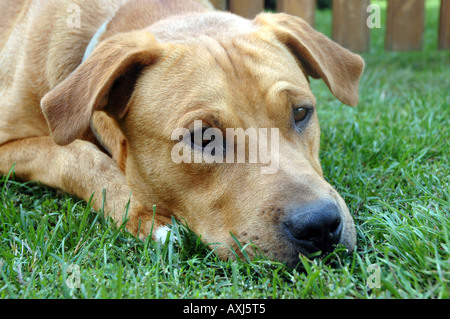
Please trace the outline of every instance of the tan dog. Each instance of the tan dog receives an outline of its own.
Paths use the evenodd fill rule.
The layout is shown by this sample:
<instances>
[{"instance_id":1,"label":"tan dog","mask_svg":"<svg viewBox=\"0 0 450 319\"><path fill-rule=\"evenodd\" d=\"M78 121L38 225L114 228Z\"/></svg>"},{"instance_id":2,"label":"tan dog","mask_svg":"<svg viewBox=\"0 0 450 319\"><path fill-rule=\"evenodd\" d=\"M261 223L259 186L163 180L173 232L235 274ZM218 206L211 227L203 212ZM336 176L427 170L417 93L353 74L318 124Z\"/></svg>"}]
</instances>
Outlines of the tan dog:
<instances>
[{"instance_id":1,"label":"tan dog","mask_svg":"<svg viewBox=\"0 0 450 319\"><path fill-rule=\"evenodd\" d=\"M261 14L252 21L228 13L212 11L198 2L186 0L91 0L3 1L0 5L0 173L5 174L15 162L16 177L26 180L36 180L88 200L94 191L94 209L104 208L119 225L123 221L125 208L132 194L128 215L127 230L143 238L149 235L153 224L155 237L162 234L172 215L184 221L209 244L221 243L216 251L222 259L232 256L227 246L237 247L229 232L235 234L242 244L253 242L267 255L295 266L299 253L308 254L317 251L330 252L338 242L353 250L355 243L355 230L351 216L343 200L323 177L318 157L320 132L316 110L316 101L310 90L308 76L323 79L333 94L345 104L356 105L358 100L358 82L364 66L363 60L314 30L300 18L282 14ZM225 134L226 128L278 128L278 168L275 174L260 174L261 164L175 163L170 155L178 142L170 138L176 128L185 128L192 132L194 120L202 120L202 130L212 126ZM187 146L194 156L208 145L202 140ZM152 208L156 203L157 213L154 221ZM222 156L231 151L227 145ZM75 22L78 8L79 26ZM107 200L102 204L104 189Z\"/></svg>"}]
</instances>

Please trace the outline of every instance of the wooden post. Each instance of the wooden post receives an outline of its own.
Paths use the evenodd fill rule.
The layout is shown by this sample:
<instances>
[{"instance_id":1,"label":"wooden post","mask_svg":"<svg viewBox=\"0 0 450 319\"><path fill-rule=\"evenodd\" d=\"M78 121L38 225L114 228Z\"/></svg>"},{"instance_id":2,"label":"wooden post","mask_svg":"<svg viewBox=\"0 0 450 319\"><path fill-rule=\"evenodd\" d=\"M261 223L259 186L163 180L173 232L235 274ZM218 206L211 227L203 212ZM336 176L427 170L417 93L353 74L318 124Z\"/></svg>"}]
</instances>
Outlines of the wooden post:
<instances>
[{"instance_id":1,"label":"wooden post","mask_svg":"<svg viewBox=\"0 0 450 319\"><path fill-rule=\"evenodd\" d=\"M314 26L316 5L316 0L277 0L277 12L283 12L303 18L306 21L312 26Z\"/></svg>"},{"instance_id":2,"label":"wooden post","mask_svg":"<svg viewBox=\"0 0 450 319\"><path fill-rule=\"evenodd\" d=\"M441 0L440 18L439 31L439 49L450 49L450 0Z\"/></svg>"},{"instance_id":3,"label":"wooden post","mask_svg":"<svg viewBox=\"0 0 450 319\"><path fill-rule=\"evenodd\" d=\"M229 0L229 10L234 13L242 16L246 18L252 19L258 14L263 11L264 11L264 0Z\"/></svg>"},{"instance_id":4,"label":"wooden post","mask_svg":"<svg viewBox=\"0 0 450 319\"><path fill-rule=\"evenodd\" d=\"M370 30L366 23L369 16L367 9L370 3L370 0L333 0L333 39L340 44L349 50L362 52L369 50L370 40Z\"/></svg>"},{"instance_id":5,"label":"wooden post","mask_svg":"<svg viewBox=\"0 0 450 319\"><path fill-rule=\"evenodd\" d=\"M211 4L218 10L226 10L227 8L227 0L210 0Z\"/></svg>"},{"instance_id":6,"label":"wooden post","mask_svg":"<svg viewBox=\"0 0 450 319\"><path fill-rule=\"evenodd\" d=\"M386 49L389 50L399 51L414 50L421 50L423 45L423 39L425 15L425 0L388 0L387 19Z\"/></svg>"}]
</instances>

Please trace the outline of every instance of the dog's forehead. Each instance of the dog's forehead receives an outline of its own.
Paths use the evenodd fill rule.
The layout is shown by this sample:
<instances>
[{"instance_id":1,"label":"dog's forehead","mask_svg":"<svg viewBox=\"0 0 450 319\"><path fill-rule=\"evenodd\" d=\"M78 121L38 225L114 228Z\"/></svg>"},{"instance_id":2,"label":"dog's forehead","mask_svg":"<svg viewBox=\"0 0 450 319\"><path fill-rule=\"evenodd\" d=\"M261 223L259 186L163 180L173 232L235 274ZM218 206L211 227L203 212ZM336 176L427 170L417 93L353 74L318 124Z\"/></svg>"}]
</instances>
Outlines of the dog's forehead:
<instances>
[{"instance_id":1,"label":"dog's forehead","mask_svg":"<svg viewBox=\"0 0 450 319\"><path fill-rule=\"evenodd\" d=\"M166 43L179 44L186 47L184 57L190 60L189 66L198 70L209 68L208 72L220 71L213 66L219 66L223 72L240 76L253 74L254 80L271 80L268 82L291 81L303 87L308 84L305 74L300 68L298 62L285 45L279 42L276 36L267 28L263 28L253 21L225 12L210 12L189 14L164 20L152 25L149 29L159 42Z\"/></svg>"},{"instance_id":2,"label":"dog's forehead","mask_svg":"<svg viewBox=\"0 0 450 319\"><path fill-rule=\"evenodd\" d=\"M305 104L315 105L315 100L312 94L308 80L294 56L290 53L289 49L269 35L256 32L219 38L201 37L195 42L196 50L190 50L192 59L198 58L196 64L199 72L209 72L208 80L213 78L217 90L234 97L235 101L235 107L241 108L247 106L258 115L260 111L270 111L270 107L275 107L279 111L280 104Z\"/></svg>"},{"instance_id":3,"label":"dog's forehead","mask_svg":"<svg viewBox=\"0 0 450 319\"><path fill-rule=\"evenodd\" d=\"M298 62L286 46L279 42L276 37L265 29L263 33L252 21L229 14L210 14L203 15L193 15L175 23L167 21L154 26L151 31L159 41L175 44L178 48L173 57L165 60L167 69L155 72L166 77L164 81L165 91L171 93L162 100L173 105L172 112L180 112L180 116L174 125L182 125L200 117L207 117L214 113L218 121L225 121L224 125L236 126L237 121L243 127L251 125L273 125L277 118L283 123L290 114L292 105L303 104L315 105L315 99L310 90L309 83ZM261 123L245 123L241 120L258 118ZM262 123L263 118L271 119L272 123ZM168 121L175 121L176 116Z\"/></svg>"}]
</instances>

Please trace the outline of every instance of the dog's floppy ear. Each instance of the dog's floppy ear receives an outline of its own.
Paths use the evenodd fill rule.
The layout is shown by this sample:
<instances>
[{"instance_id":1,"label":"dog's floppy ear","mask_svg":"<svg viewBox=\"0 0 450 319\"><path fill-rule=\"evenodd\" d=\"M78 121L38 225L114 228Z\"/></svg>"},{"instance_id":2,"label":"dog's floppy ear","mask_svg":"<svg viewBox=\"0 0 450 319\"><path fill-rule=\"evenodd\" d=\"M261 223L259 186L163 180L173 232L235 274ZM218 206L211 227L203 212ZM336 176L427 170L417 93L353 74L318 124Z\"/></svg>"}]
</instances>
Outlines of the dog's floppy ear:
<instances>
[{"instance_id":1,"label":"dog's floppy ear","mask_svg":"<svg viewBox=\"0 0 450 319\"><path fill-rule=\"evenodd\" d=\"M41 102L41 107L49 126L53 140L60 145L67 145L84 133L88 127L94 111L102 109L107 103L109 92L118 79L131 71L152 63L158 58L161 48L152 34L147 31L141 30L115 35L101 42L88 59L83 63L63 81L52 90L45 95Z\"/></svg>"},{"instance_id":2,"label":"dog's floppy ear","mask_svg":"<svg viewBox=\"0 0 450 319\"><path fill-rule=\"evenodd\" d=\"M351 106L355 106L358 104L359 96L358 90L360 77L364 68L364 60L359 56L342 47L321 33L316 31L306 22L300 18L281 13L276 14L264 13L259 15L255 18L255 22L263 26L269 27L269 30L274 33L280 42L284 43L301 62L308 75L314 78L322 78L334 95L345 104Z\"/></svg>"}]
</instances>

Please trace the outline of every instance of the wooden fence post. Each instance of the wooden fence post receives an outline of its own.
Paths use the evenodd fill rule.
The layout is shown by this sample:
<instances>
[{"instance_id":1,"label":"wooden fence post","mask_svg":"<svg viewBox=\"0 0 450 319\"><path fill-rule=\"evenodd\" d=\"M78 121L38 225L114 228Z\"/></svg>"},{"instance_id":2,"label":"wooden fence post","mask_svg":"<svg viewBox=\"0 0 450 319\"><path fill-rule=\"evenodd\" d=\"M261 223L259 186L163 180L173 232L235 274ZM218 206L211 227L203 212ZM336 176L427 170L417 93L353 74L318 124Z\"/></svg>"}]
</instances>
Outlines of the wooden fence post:
<instances>
[{"instance_id":1,"label":"wooden fence post","mask_svg":"<svg viewBox=\"0 0 450 319\"><path fill-rule=\"evenodd\" d=\"M370 0L333 0L333 39L340 44L350 50L363 52L369 50L370 40L370 30L367 24L367 19L369 15L366 8L370 5Z\"/></svg>"},{"instance_id":2,"label":"wooden fence post","mask_svg":"<svg viewBox=\"0 0 450 319\"><path fill-rule=\"evenodd\" d=\"M421 50L423 43L424 24L425 16L425 0L388 0L386 40L386 50L402 51L411 50Z\"/></svg>"},{"instance_id":3,"label":"wooden fence post","mask_svg":"<svg viewBox=\"0 0 450 319\"><path fill-rule=\"evenodd\" d=\"M283 12L297 16L302 18L306 21L312 26L314 26L316 5L316 0L277 0L277 12Z\"/></svg>"},{"instance_id":4,"label":"wooden fence post","mask_svg":"<svg viewBox=\"0 0 450 319\"><path fill-rule=\"evenodd\" d=\"M227 8L227 0L209 0L214 7L215 8L218 10L226 10Z\"/></svg>"},{"instance_id":5,"label":"wooden fence post","mask_svg":"<svg viewBox=\"0 0 450 319\"><path fill-rule=\"evenodd\" d=\"M440 18L439 31L439 49L450 49L450 0L441 0Z\"/></svg>"},{"instance_id":6,"label":"wooden fence post","mask_svg":"<svg viewBox=\"0 0 450 319\"><path fill-rule=\"evenodd\" d=\"M264 11L264 0L229 0L229 10L234 13L242 16L246 18L252 19L258 14L263 11Z\"/></svg>"}]
</instances>

